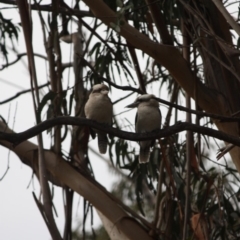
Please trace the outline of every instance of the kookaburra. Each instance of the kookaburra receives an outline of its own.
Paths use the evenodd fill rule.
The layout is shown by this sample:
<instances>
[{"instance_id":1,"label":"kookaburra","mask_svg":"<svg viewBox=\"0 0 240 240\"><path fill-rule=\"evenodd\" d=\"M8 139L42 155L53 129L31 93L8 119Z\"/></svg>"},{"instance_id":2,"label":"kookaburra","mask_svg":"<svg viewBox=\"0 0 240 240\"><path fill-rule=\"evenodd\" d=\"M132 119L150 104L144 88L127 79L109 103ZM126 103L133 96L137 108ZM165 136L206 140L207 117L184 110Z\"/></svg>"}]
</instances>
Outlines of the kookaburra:
<instances>
[{"instance_id":1,"label":"kookaburra","mask_svg":"<svg viewBox=\"0 0 240 240\"><path fill-rule=\"evenodd\" d=\"M133 103L125 107L132 108L136 107L138 108L135 120L135 131L138 133L142 133L151 132L155 130L157 130L161 128L161 113L159 108L159 104L157 100L155 100L155 96L151 94L146 94L139 96ZM149 161L150 153L150 147L154 145L155 140L149 140L147 141L140 141L139 144L140 144L139 163L146 163Z\"/></svg>"},{"instance_id":2,"label":"kookaburra","mask_svg":"<svg viewBox=\"0 0 240 240\"><path fill-rule=\"evenodd\" d=\"M112 124L113 108L112 103L109 97L108 96L109 89L106 85L102 84L98 84L93 86L92 92L90 93L89 98L85 106L85 112L86 118L94 120L98 122L108 124L110 127ZM94 129L94 130L98 135L98 142L99 152L103 154L106 153L108 140L106 134L98 130Z\"/></svg>"}]
</instances>

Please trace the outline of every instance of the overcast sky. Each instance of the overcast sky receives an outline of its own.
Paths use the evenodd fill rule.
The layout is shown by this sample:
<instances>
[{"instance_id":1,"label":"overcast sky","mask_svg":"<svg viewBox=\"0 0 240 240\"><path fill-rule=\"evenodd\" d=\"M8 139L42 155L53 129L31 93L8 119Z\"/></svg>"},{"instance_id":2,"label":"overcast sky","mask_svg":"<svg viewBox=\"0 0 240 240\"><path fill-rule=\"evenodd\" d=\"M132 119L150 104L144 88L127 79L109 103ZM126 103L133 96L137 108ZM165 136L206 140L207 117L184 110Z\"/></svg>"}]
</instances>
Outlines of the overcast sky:
<instances>
[{"instance_id":1,"label":"overcast sky","mask_svg":"<svg viewBox=\"0 0 240 240\"><path fill-rule=\"evenodd\" d=\"M6 175L0 183L0 229L1 239L13 240L17 239L32 240L46 240L51 239L41 215L33 199L32 192L39 196L39 186L37 180L31 182L32 173L31 169L22 163L15 154L0 146L0 178L4 174L9 163L9 169ZM31 94L25 94L10 103L2 105L0 114L7 120L9 127L14 129L17 132L23 131L35 125L35 119L33 109ZM30 88L30 81L27 66L27 57L23 57L18 63L1 72L0 79L0 101L4 100L14 95L18 92ZM110 173L108 166L94 154L90 153L90 158L96 178L103 186L110 190L112 185L118 178L115 173ZM34 52L46 55L42 39L41 28L37 13L33 12L34 33L33 38ZM54 203L58 212L58 218L56 218L61 233L64 225L62 197L62 190L55 186ZM46 79L48 75L46 68L46 63L42 59L36 58L36 62L39 85L46 83ZM79 217L82 212L82 198L75 194L73 219L75 227L79 221ZM63 53L63 62L67 62L71 57L71 46L61 42L61 46ZM5 17L11 17L14 23L20 22L18 11L16 10L2 10ZM118 104L114 109L115 114L125 111L124 107L134 100L137 95L134 94L131 99ZM19 39L17 47L18 52L22 53L26 52L25 45L22 32L19 35ZM110 96L113 101L128 94L116 89L112 89ZM132 110L124 115L131 124L133 124L136 110ZM159 96L158 92L159 86L152 88L148 88L148 92L154 94L167 100L163 95ZM44 132L44 147L48 149L50 145L49 136ZM64 144L64 150L69 151L70 139L67 139ZM95 140L91 140L90 146L97 150L97 144ZM68 81L68 72L64 72L63 85ZM163 123L167 107L161 106L163 118ZM15 59L15 55L9 54L9 62ZM95 226L99 225L99 219L95 215ZM70 78L72 82L73 77L73 73L71 69ZM46 94L47 88L41 93ZM36 138L30 140L36 143ZM74 24L72 31L76 31ZM139 53L139 60L143 56ZM185 121L185 115L181 120ZM142 60L141 65L144 64ZM0 7L4 6L0 4Z\"/></svg>"},{"instance_id":2,"label":"overcast sky","mask_svg":"<svg viewBox=\"0 0 240 240\"><path fill-rule=\"evenodd\" d=\"M46 240L51 239L50 234L34 201L32 194L33 190L38 198L39 194L39 185L36 179L30 183L32 175L31 169L22 163L15 154L10 152L5 147L0 146L0 177L2 177L6 170L9 162L9 169L7 173L0 183L0 229L1 239L13 240L17 239L32 240ZM1 110L0 114L7 120L9 127L14 129L17 132L23 131L35 125L35 119L33 109L31 93L20 96L15 100L1 106ZM0 79L0 101L4 100L14 95L18 92L30 88L30 81L27 66L27 57L23 57L21 61L1 72ZM109 173L107 165L95 155L90 153L90 160L94 161L93 168L97 180L109 190L111 189L112 183L116 181L117 177L113 174ZM41 29L39 22L37 13L33 11L34 32L33 37L34 52L46 55L42 40ZM63 228L64 224L62 197L62 190L55 186L54 199L54 203L58 212L57 223L61 232ZM47 74L46 65L43 59L36 58L36 62L39 85L46 83ZM75 194L73 220L75 227L79 222L79 216L81 216L83 199ZM14 23L20 22L18 11L16 10L3 10L2 12L6 18L12 17ZM22 32L19 35L19 40L17 44L17 50L20 54L26 52L25 45ZM64 53L68 54L64 61L70 58L70 45L61 42L61 47ZM49 136L44 133L44 147L48 149L50 145ZM70 143L69 138L64 144L64 149L68 152ZM15 59L14 54L9 54L9 62ZM97 216L95 216L95 227L100 222ZM91 141L91 146L96 149L96 141ZM30 140L37 143L35 138ZM72 71L69 77L73 77ZM0 8L4 5L0 3ZM66 76L63 81L67 81ZM47 88L44 89L46 94Z\"/></svg>"}]
</instances>

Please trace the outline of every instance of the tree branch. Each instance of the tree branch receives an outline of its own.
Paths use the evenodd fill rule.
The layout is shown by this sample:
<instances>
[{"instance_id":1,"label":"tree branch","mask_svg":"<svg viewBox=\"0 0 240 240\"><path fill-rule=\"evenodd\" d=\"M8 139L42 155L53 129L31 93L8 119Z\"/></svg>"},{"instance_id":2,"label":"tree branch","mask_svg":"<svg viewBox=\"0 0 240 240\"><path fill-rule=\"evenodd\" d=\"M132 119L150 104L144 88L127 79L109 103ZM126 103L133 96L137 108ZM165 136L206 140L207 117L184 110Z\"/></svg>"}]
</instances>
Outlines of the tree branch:
<instances>
[{"instance_id":1,"label":"tree branch","mask_svg":"<svg viewBox=\"0 0 240 240\"><path fill-rule=\"evenodd\" d=\"M17 2L18 7L24 35L27 52L29 67L30 81L31 79L32 94L35 113L36 122L39 122L39 119L37 111L40 103L40 99L38 89L38 84L36 71L34 57L33 53L32 38L32 26L31 22L32 22L29 6L27 0L23 1L19 0ZM48 222L48 228L51 235L54 240L60 240L62 239L53 216L52 209L52 204L51 195L48 183L46 176L47 176L47 172L44 153L42 136L40 133L37 137L38 141L38 152L39 170L40 184L42 192L43 198L43 208L45 212ZM35 86L35 91L32 90Z\"/></svg>"},{"instance_id":2,"label":"tree branch","mask_svg":"<svg viewBox=\"0 0 240 240\"><path fill-rule=\"evenodd\" d=\"M110 84L110 85L116 87L114 88L120 89L126 91L131 91L136 92L140 94L144 94L144 92L140 89L129 86L120 86L116 84L110 80L99 75L99 74L89 62L83 58L82 59L83 63L91 69L93 73L97 75L99 79Z\"/></svg>"},{"instance_id":3,"label":"tree branch","mask_svg":"<svg viewBox=\"0 0 240 240\"><path fill-rule=\"evenodd\" d=\"M143 34L133 27L129 25L126 21L121 24L119 34L123 37L135 47L141 50L146 53L167 69L169 72L184 89L189 95L191 97L195 99L195 95L193 89L198 88L201 94L201 98L199 100L199 104L204 110L215 113L221 113L218 102L218 94L209 89L196 78L194 73L191 70L189 65L183 58L180 52L177 48L173 46L156 43ZM83 0L89 7L95 16L103 21L107 26L111 27L111 23L116 21L118 19L118 15L107 6L103 1L87 0ZM172 56L174 56L174 63L173 65Z\"/></svg>"},{"instance_id":4,"label":"tree branch","mask_svg":"<svg viewBox=\"0 0 240 240\"><path fill-rule=\"evenodd\" d=\"M173 107L181 111L185 111L186 112L195 114L199 116L200 117L209 117L213 119L219 120L221 122L239 122L240 120L240 118L236 117L228 117L221 115L209 113L204 112L196 110L190 109L189 108L178 105L171 102L169 102L160 98L154 98L159 102L165 104L171 107Z\"/></svg>"},{"instance_id":5,"label":"tree branch","mask_svg":"<svg viewBox=\"0 0 240 240\"><path fill-rule=\"evenodd\" d=\"M7 67L8 67L14 64L19 61L22 57L27 55L27 53L20 53L22 54L17 54L17 58L13 61L11 63L3 64L0 70L0 71ZM40 54L36 53L33 54L33 55L43 59L46 60L48 59L44 56Z\"/></svg>"},{"instance_id":6,"label":"tree branch","mask_svg":"<svg viewBox=\"0 0 240 240\"><path fill-rule=\"evenodd\" d=\"M41 4L31 4L30 7L33 10L35 10L43 12L53 12L54 10L51 4L39 5ZM73 11L75 16L84 17L93 17L93 14L89 11L85 11L74 9L71 10ZM6 4L15 5L17 4L15 0L1 0L0 2ZM59 13L63 13L67 14L67 9L59 6L59 10L58 8Z\"/></svg>"},{"instance_id":7,"label":"tree branch","mask_svg":"<svg viewBox=\"0 0 240 240\"><path fill-rule=\"evenodd\" d=\"M240 36L240 28L238 24L237 24L233 18L226 9L223 5L224 4L220 1L216 0L212 0L212 1L218 9L222 14L231 27L236 31L239 36Z\"/></svg>"},{"instance_id":8,"label":"tree branch","mask_svg":"<svg viewBox=\"0 0 240 240\"><path fill-rule=\"evenodd\" d=\"M133 64L137 77L138 77L139 87L142 92L146 93L146 88L145 84L146 86L141 70L138 59L135 49L132 45L132 44L127 41L127 44L128 50L132 59Z\"/></svg>"},{"instance_id":9,"label":"tree branch","mask_svg":"<svg viewBox=\"0 0 240 240\"><path fill-rule=\"evenodd\" d=\"M32 91L32 89L28 89L17 93L13 96L5 100L0 102L0 105L4 104L11 101L12 100L20 96L21 95ZM49 83L45 83L47 84L44 84L40 86L38 86L38 89L40 89L49 85ZM34 88L33 90L35 90Z\"/></svg>"},{"instance_id":10,"label":"tree branch","mask_svg":"<svg viewBox=\"0 0 240 240\"><path fill-rule=\"evenodd\" d=\"M13 143L15 146L28 139L33 137L46 130L57 125L65 125L86 126L97 129L110 134L117 137L127 140L135 141L155 139L162 138L187 130L194 132L200 133L206 135L240 146L240 140L238 137L227 134L223 132L189 123L185 122L179 122L176 124L165 129L160 130L149 133L135 133L124 131L119 130L97 122L89 119L76 117L67 117L57 117L43 122L23 132L17 133L10 133L0 132L0 140L4 140Z\"/></svg>"},{"instance_id":11,"label":"tree branch","mask_svg":"<svg viewBox=\"0 0 240 240\"><path fill-rule=\"evenodd\" d=\"M173 41L171 36L169 33L165 23L163 15L159 6L159 2L155 0L145 0L151 13L151 15L153 22L154 22L159 33L162 41L165 44L174 46Z\"/></svg>"},{"instance_id":12,"label":"tree branch","mask_svg":"<svg viewBox=\"0 0 240 240\"><path fill-rule=\"evenodd\" d=\"M60 156L58 156L51 151L45 149L46 168L56 180L62 183L62 185L68 186L86 199L95 207L107 217L114 225L117 230L123 232L130 240L136 239L140 239L151 240L152 238L148 235L148 231L129 213L125 210L123 208L111 195L105 188L95 181L92 177L85 173L85 170L78 172L67 162ZM28 141L25 141L18 146L12 149L11 144L5 141L0 140L0 144L14 151L23 162L24 163L30 166L32 162L37 162L37 155L32 151L37 150L38 146ZM7 132L12 132L12 130L8 128L5 128L6 124L0 124L0 129L6 129Z\"/></svg>"}]
</instances>

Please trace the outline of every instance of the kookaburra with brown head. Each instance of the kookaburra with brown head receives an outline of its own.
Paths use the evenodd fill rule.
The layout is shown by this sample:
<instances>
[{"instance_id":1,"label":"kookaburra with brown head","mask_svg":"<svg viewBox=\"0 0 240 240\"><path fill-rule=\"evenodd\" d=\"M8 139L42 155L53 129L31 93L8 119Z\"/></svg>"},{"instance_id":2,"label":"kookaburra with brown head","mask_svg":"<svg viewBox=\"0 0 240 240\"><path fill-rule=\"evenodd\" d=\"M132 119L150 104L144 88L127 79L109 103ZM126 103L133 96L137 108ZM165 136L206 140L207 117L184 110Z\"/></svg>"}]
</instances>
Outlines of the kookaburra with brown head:
<instances>
[{"instance_id":1,"label":"kookaburra with brown head","mask_svg":"<svg viewBox=\"0 0 240 240\"><path fill-rule=\"evenodd\" d=\"M161 119L162 119L158 101L156 100L154 95L150 94L146 94L139 96L133 103L125 107L132 108L133 108L137 107L137 112L135 120L135 131L138 133L142 133L151 132L157 130L161 128ZM155 142L155 140L149 140L145 141L141 141L139 142L140 148L139 159L139 163L147 163L149 160L150 154L150 150L151 146L153 146Z\"/></svg>"},{"instance_id":2,"label":"kookaburra with brown head","mask_svg":"<svg viewBox=\"0 0 240 240\"><path fill-rule=\"evenodd\" d=\"M86 118L94 120L100 123L102 123L106 124L110 126L112 125L113 110L113 106L111 101L109 97L108 96L109 89L106 85L102 84L98 84L93 86L92 92L90 93L89 98L85 106L85 112ZM94 129L94 130L98 135L98 142L99 152L103 154L106 153L108 140L107 137L106 133L102 132L98 130Z\"/></svg>"}]
</instances>

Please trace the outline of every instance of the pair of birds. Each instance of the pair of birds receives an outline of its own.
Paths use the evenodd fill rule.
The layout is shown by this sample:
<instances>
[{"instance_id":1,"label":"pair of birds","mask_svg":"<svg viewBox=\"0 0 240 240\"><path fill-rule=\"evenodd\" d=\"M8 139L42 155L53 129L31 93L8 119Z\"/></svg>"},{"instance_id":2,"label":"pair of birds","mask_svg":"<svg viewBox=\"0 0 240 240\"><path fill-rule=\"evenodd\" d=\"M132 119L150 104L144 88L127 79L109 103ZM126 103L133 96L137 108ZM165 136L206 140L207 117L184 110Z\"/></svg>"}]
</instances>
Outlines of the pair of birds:
<instances>
[{"instance_id":1,"label":"pair of birds","mask_svg":"<svg viewBox=\"0 0 240 240\"><path fill-rule=\"evenodd\" d=\"M155 99L155 95L145 94L140 96L131 104L125 107L132 108L138 107L138 109L135 120L135 129L137 133L141 133L150 132L160 129L161 125L161 113L159 109L159 103ZM98 84L93 86L92 92L91 92L88 100L85 106L85 114L88 119L94 120L98 122L107 124L111 126L112 124L113 110L113 106L111 101L108 95L109 89L106 85L102 84ZM150 147L154 144L155 140L149 140L147 141L140 141L139 163L145 163L149 161L150 153ZM95 130L98 135L98 144L99 150L102 154L106 153L108 140L106 134L100 131Z\"/></svg>"}]
</instances>

